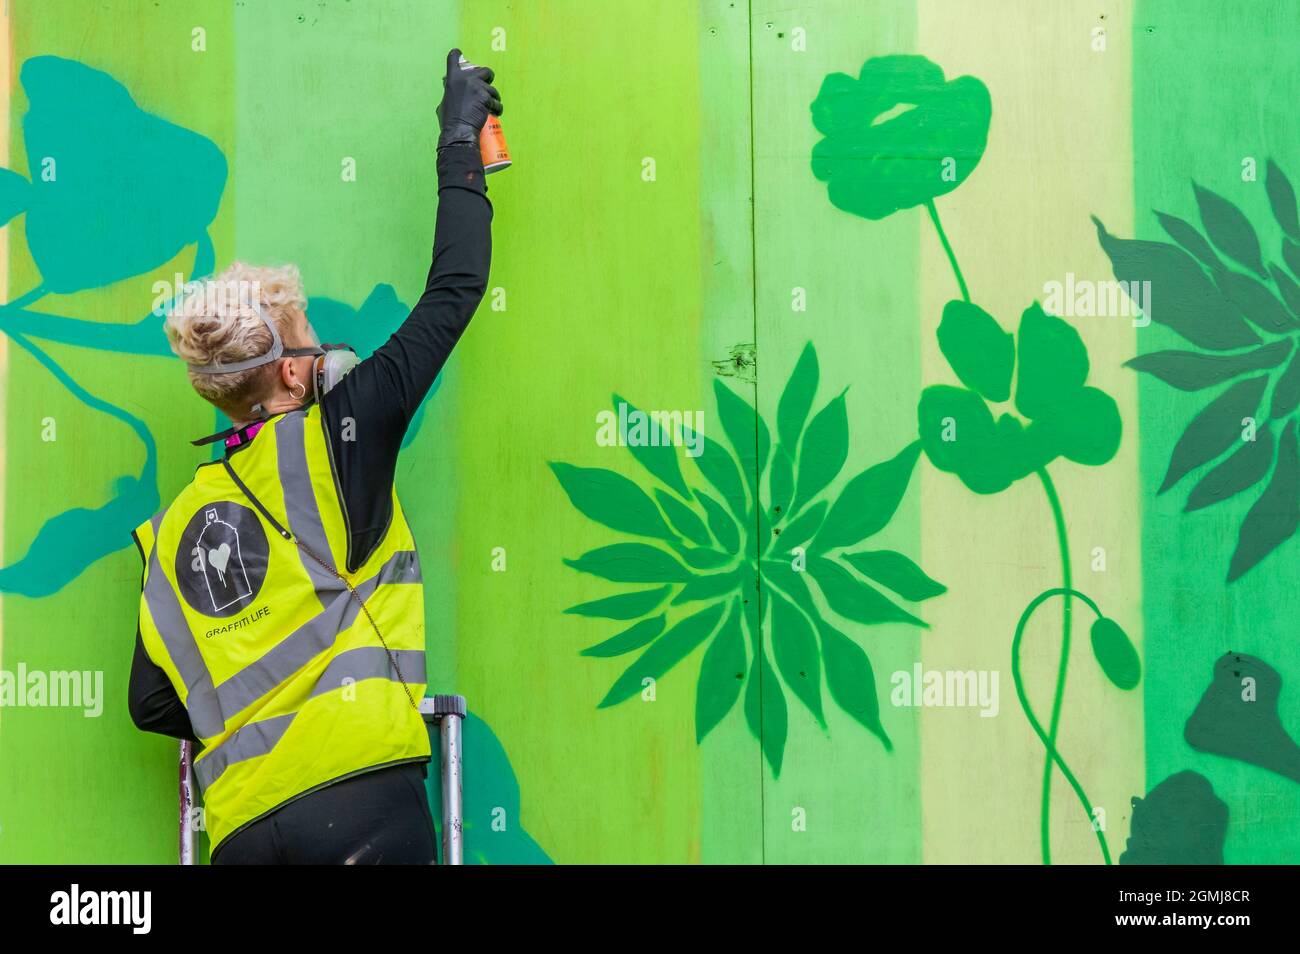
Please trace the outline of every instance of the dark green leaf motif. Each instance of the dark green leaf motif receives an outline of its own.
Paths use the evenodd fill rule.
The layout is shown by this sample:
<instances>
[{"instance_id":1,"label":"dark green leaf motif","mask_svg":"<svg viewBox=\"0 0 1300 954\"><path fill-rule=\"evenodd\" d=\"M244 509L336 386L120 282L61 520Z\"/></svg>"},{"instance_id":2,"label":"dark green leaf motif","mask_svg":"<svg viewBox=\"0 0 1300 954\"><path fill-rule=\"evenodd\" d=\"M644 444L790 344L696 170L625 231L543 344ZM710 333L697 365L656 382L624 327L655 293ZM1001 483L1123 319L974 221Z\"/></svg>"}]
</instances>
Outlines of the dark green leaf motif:
<instances>
[{"instance_id":1,"label":"dark green leaf motif","mask_svg":"<svg viewBox=\"0 0 1300 954\"><path fill-rule=\"evenodd\" d=\"M671 587L665 586L655 589L617 595L569 607L563 612L571 614L620 620L634 619L644 615L659 606L669 594Z\"/></svg>"},{"instance_id":2,"label":"dark green leaf motif","mask_svg":"<svg viewBox=\"0 0 1300 954\"><path fill-rule=\"evenodd\" d=\"M773 430L745 395L718 381L713 392L722 437L684 432L679 443L704 449L684 471L677 446L661 430L645 429L646 447L628 437L628 450L658 486L645 487L613 470L552 462L551 467L570 502L584 516L617 533L652 540L611 542L565 563L589 576L637 587L568 607L571 616L622 621L622 628L581 652L601 660L640 654L616 679L599 706L624 704L694 656L700 661L695 688L696 738L702 742L739 704L774 775L783 766L793 696L803 714L825 729L823 681L832 701L891 750L892 744L881 722L875 677L859 636L862 627L890 624L926 626L894 600L919 603L946 591L903 553L881 549L844 553L885 529L902 503L922 449L920 440L847 480L841 475L849 456L848 408L845 391L816 406L820 379L816 350L804 347L780 396ZM1004 354L1001 374L1009 383L1014 357L1009 335L981 343L990 326L970 334L967 320L980 317L955 309L953 348L968 351L986 346ZM656 697L680 691L671 681L656 689ZM630 414L638 410L616 395L614 404ZM997 383L980 377L981 387L996 395Z\"/></svg>"},{"instance_id":3,"label":"dark green leaf motif","mask_svg":"<svg viewBox=\"0 0 1300 954\"><path fill-rule=\"evenodd\" d=\"M1218 249L1238 263L1258 273L1263 273L1260 243L1247 218L1236 206L1222 197L1193 183L1193 187L1203 224L1210 239Z\"/></svg>"},{"instance_id":4,"label":"dark green leaf motif","mask_svg":"<svg viewBox=\"0 0 1300 954\"><path fill-rule=\"evenodd\" d=\"M1279 443L1274 473L1266 489L1248 513L1241 527L1238 543L1230 565L1228 581L1237 579L1280 545L1294 536L1300 523L1300 456L1297 451L1297 422L1293 419L1288 422Z\"/></svg>"},{"instance_id":5,"label":"dark green leaf motif","mask_svg":"<svg viewBox=\"0 0 1300 954\"><path fill-rule=\"evenodd\" d=\"M1187 393L1208 392L1198 408L1189 406L1186 428L1173 445L1165 477L1157 492L1164 493L1190 475L1195 477L1183 511L1191 514L1217 505L1267 483L1241 523L1236 550L1227 562L1229 583L1250 571L1295 535L1293 502L1300 486L1290 455L1300 397L1300 243L1300 224L1294 187L1278 165L1270 159L1265 170L1265 193L1276 227L1256 230L1241 207L1222 195L1194 183L1193 192L1203 232L1183 218L1156 212L1158 222L1177 245L1115 238L1097 221L1099 239L1118 279L1151 281L1147 311L1152 321L1166 325L1199 350L1158 350L1134 357L1126 365Z\"/></svg>"},{"instance_id":6,"label":"dark green leaf motif","mask_svg":"<svg viewBox=\"0 0 1300 954\"><path fill-rule=\"evenodd\" d=\"M1110 259L1116 280L1132 283L1150 282L1149 302L1144 303L1146 314L1153 322L1165 325L1191 343L1210 350L1225 351L1258 344L1260 339L1234 306L1227 300L1198 262L1180 248L1167 243L1121 239L1111 235L1100 221L1094 218L1101 246Z\"/></svg>"}]
</instances>

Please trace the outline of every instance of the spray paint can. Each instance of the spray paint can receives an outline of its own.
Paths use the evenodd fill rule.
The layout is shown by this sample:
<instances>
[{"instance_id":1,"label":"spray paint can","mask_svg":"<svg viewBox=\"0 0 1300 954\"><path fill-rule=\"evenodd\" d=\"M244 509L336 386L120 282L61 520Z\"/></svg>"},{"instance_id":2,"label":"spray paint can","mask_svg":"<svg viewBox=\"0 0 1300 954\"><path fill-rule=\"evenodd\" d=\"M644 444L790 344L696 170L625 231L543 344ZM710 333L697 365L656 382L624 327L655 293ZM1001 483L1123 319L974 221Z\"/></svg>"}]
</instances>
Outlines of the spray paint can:
<instances>
[{"instance_id":1,"label":"spray paint can","mask_svg":"<svg viewBox=\"0 0 1300 954\"><path fill-rule=\"evenodd\" d=\"M498 117L489 115L480 135L480 149L485 175L508 168L512 162L501 125ZM462 53L459 59L459 65L462 70L474 69L476 65L469 62Z\"/></svg>"}]
</instances>

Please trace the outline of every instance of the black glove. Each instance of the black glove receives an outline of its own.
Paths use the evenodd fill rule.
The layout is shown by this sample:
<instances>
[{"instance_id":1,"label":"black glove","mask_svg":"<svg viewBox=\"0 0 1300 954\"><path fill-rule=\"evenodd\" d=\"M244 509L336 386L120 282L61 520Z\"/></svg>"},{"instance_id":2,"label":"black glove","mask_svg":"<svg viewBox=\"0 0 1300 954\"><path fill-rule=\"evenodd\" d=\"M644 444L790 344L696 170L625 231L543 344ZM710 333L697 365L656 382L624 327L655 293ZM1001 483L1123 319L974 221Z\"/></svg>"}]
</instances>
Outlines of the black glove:
<instances>
[{"instance_id":1,"label":"black glove","mask_svg":"<svg viewBox=\"0 0 1300 954\"><path fill-rule=\"evenodd\" d=\"M498 91L491 85L495 73L489 68L480 66L469 69L462 69L459 62L462 51L453 47L448 53L443 98L437 110L441 131L437 146L439 150L456 143L478 144L480 133L489 115L500 115L503 109Z\"/></svg>"}]
</instances>

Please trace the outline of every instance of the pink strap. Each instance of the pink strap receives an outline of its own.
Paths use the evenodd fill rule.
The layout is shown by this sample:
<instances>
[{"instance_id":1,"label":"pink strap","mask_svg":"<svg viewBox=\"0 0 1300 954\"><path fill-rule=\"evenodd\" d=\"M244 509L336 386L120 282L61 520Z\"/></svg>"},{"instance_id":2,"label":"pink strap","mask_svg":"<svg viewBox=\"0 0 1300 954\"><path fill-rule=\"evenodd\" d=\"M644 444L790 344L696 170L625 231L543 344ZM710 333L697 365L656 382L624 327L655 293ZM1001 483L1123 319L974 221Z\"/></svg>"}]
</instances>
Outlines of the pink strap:
<instances>
[{"instance_id":1,"label":"pink strap","mask_svg":"<svg viewBox=\"0 0 1300 954\"><path fill-rule=\"evenodd\" d=\"M252 440L264 425L265 421L253 423L240 431L226 438L224 443L228 447L235 447Z\"/></svg>"}]
</instances>

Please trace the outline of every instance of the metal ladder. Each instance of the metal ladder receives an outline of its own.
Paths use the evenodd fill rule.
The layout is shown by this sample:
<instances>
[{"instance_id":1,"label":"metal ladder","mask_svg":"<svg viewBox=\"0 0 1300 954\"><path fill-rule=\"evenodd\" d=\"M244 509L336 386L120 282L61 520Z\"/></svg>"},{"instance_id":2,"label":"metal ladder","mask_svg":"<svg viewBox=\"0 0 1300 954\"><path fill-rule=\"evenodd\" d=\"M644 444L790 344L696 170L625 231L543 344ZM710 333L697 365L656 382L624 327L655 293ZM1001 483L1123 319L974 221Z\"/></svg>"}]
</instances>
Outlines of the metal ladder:
<instances>
[{"instance_id":1,"label":"metal ladder","mask_svg":"<svg viewBox=\"0 0 1300 954\"><path fill-rule=\"evenodd\" d=\"M463 865L462 744L462 723L467 711L465 698L458 695L436 695L420 699L419 710L426 723L438 723L440 740L440 764L442 807L442 865ZM195 865L195 826L193 822L195 785L193 771L193 743L183 740L179 746L179 865Z\"/></svg>"}]
</instances>

